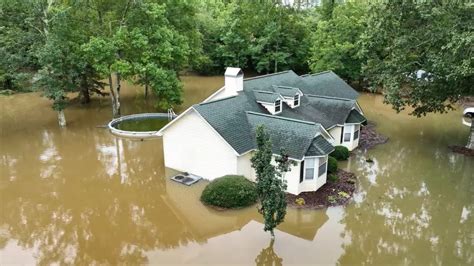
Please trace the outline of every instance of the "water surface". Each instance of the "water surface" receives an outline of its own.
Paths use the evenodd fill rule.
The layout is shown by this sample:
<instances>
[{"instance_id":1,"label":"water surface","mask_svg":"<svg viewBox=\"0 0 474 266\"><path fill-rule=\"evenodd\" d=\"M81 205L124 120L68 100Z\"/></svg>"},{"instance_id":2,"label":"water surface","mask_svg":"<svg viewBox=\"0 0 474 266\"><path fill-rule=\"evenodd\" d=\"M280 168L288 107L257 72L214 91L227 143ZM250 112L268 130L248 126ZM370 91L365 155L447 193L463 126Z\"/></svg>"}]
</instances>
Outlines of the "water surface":
<instances>
[{"instance_id":1,"label":"water surface","mask_svg":"<svg viewBox=\"0 0 474 266\"><path fill-rule=\"evenodd\" d=\"M262 219L253 207L237 211L218 212L203 206L198 199L205 182L188 187L168 180L175 172L163 167L162 143L160 139L137 141L115 137L102 127L111 119L110 99L96 97L90 106L72 105L66 111L68 128L58 128L55 114L46 100L32 93L0 98L1 113L0 166L0 264L60 263L65 264L171 263L260 264L276 263L365 264L431 264L472 265L474 250L474 159L448 152L447 145L454 144L463 145L467 139L468 128L461 125L461 111L454 111L447 114L415 118L393 112L379 96L361 95L360 103L368 118L377 123L380 132L390 137L390 142L367 152L359 151L341 167L356 172L359 178L355 201L348 206L315 211L289 209L286 220L276 233L276 241L271 245L268 233L263 232ZM185 84L185 101L176 113L204 99L223 84L223 77L182 77ZM152 99L144 100L142 87L124 86L122 100L123 114L154 112ZM373 159L373 163L364 162L367 157Z\"/></svg>"}]
</instances>

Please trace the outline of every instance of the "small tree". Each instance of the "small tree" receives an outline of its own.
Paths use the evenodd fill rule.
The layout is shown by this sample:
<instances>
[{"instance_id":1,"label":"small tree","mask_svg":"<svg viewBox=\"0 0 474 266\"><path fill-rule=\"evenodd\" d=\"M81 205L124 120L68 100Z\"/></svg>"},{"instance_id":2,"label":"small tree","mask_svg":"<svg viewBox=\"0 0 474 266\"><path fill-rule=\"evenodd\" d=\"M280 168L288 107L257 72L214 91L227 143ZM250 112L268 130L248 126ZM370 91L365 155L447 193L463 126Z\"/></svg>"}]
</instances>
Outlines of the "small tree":
<instances>
[{"instance_id":1,"label":"small tree","mask_svg":"<svg viewBox=\"0 0 474 266\"><path fill-rule=\"evenodd\" d=\"M272 156L272 146L270 136L265 131L263 126L259 126L256 131L257 150L251 159L252 165L256 172L257 177L256 182L257 193L260 204L259 212L263 215L265 225L264 227L264 231L270 231L272 238L274 238L274 228L283 221L286 214L286 205L287 207L285 192L286 188L286 184L283 178L284 173L288 171L293 163L283 149L281 155L276 158L277 167L271 164Z\"/></svg>"}]
</instances>

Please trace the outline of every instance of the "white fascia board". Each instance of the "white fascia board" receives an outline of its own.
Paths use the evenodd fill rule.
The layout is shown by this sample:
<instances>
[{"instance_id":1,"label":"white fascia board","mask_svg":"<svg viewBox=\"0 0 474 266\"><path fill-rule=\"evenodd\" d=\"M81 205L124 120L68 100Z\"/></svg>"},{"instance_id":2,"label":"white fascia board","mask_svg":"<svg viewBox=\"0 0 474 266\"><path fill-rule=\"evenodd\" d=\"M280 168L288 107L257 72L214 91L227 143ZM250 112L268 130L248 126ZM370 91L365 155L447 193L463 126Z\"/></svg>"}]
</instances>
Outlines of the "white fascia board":
<instances>
[{"instance_id":1,"label":"white fascia board","mask_svg":"<svg viewBox=\"0 0 474 266\"><path fill-rule=\"evenodd\" d=\"M256 151L256 149L251 149L247 151L242 153L243 154L238 155L239 157L242 156L247 155L245 154L249 153L253 151ZM301 159L297 159L292 157L289 157L289 159L299 162L303 161ZM272 154L272 156L281 156L278 154Z\"/></svg>"},{"instance_id":2,"label":"white fascia board","mask_svg":"<svg viewBox=\"0 0 474 266\"><path fill-rule=\"evenodd\" d=\"M356 99L356 104L362 115L364 115L363 109L362 109L357 100Z\"/></svg>"},{"instance_id":3,"label":"white fascia board","mask_svg":"<svg viewBox=\"0 0 474 266\"><path fill-rule=\"evenodd\" d=\"M330 136L328 137L334 141L335 141L335 140L327 130L320 124L319 123L319 127L322 128L323 131L321 131L327 135L325 136ZM318 132L315 137L319 134Z\"/></svg>"},{"instance_id":4,"label":"white fascia board","mask_svg":"<svg viewBox=\"0 0 474 266\"><path fill-rule=\"evenodd\" d=\"M186 114L191 110L194 108L191 106L175 118L172 120L157 132L156 131L156 135L161 136L165 130L175 123L178 120Z\"/></svg>"},{"instance_id":5,"label":"white fascia board","mask_svg":"<svg viewBox=\"0 0 474 266\"><path fill-rule=\"evenodd\" d=\"M225 89L225 86L223 86L208 97L203 101L201 102L203 103L208 102L210 100L219 93Z\"/></svg>"}]
</instances>

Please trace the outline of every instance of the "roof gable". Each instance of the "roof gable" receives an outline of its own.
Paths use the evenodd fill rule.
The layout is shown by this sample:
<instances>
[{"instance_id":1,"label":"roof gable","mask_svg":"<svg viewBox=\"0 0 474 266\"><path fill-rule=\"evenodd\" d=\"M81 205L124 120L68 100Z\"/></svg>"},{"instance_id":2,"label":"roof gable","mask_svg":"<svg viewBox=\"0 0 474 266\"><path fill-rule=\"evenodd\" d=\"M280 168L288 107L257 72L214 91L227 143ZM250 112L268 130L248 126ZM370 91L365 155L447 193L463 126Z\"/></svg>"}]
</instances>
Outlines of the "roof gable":
<instances>
[{"instance_id":1,"label":"roof gable","mask_svg":"<svg viewBox=\"0 0 474 266\"><path fill-rule=\"evenodd\" d=\"M253 144L256 148L255 137L257 127L261 125L265 128L271 139L273 151L274 154L279 154L281 149L283 147L291 158L302 159L316 134L320 132L320 128L318 124L313 123L264 114L253 112L246 112L248 121L252 132Z\"/></svg>"},{"instance_id":2,"label":"roof gable","mask_svg":"<svg viewBox=\"0 0 474 266\"><path fill-rule=\"evenodd\" d=\"M273 85L273 90L277 93L285 97L293 97L296 95L301 93L302 94L300 90L298 88L286 86Z\"/></svg>"},{"instance_id":3,"label":"roof gable","mask_svg":"<svg viewBox=\"0 0 474 266\"><path fill-rule=\"evenodd\" d=\"M281 95L277 93L273 92L265 91L255 90L253 91L256 101L258 102L262 102L269 103L273 104L277 99L281 99Z\"/></svg>"}]
</instances>

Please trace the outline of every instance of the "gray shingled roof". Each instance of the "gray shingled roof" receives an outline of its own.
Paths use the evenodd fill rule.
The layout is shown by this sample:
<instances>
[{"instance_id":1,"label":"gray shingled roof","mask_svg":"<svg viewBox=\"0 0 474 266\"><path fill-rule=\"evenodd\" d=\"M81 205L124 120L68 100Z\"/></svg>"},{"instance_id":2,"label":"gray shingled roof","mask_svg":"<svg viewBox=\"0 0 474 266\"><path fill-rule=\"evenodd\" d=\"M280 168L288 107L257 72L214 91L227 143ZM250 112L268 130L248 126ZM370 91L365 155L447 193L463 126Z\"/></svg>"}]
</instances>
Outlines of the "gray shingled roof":
<instances>
[{"instance_id":1,"label":"gray shingled roof","mask_svg":"<svg viewBox=\"0 0 474 266\"><path fill-rule=\"evenodd\" d=\"M255 90L253 91L254 93L255 99L260 102L270 103L274 103L277 99L281 98L280 94L274 92L262 91Z\"/></svg>"},{"instance_id":2,"label":"gray shingled roof","mask_svg":"<svg viewBox=\"0 0 474 266\"><path fill-rule=\"evenodd\" d=\"M301 159L305 153L312 154L320 154L328 151L330 144L321 140L322 136L316 139L313 138L320 129L318 124L327 129L337 125L343 124L347 121L353 121L365 119L361 114L356 111L356 102L353 98L343 100L342 94L323 96L325 95L315 96L326 91L320 90L314 84L328 83L332 74L345 84L338 76L331 72L326 72L317 76L324 77L325 82L317 82L312 85L312 79L303 78L291 71L277 73L244 80L244 90L239 92L237 96L229 97L192 106L240 155L255 148L255 129L257 125L262 124L268 128L274 143L274 152L279 153L280 148L285 147L292 158ZM300 106L296 108L283 107L282 112L277 115L269 115L268 111L256 101L268 102L272 103L282 94L279 90L291 90L291 93L295 92L298 87L304 94L300 100ZM344 87L336 82L337 91ZM351 94L346 92L346 97Z\"/></svg>"},{"instance_id":3,"label":"gray shingled roof","mask_svg":"<svg viewBox=\"0 0 474 266\"><path fill-rule=\"evenodd\" d=\"M328 154L335 150L334 149L334 148L323 136L319 135L317 137L313 139L307 151L306 152L305 156L320 156Z\"/></svg>"},{"instance_id":4,"label":"gray shingled roof","mask_svg":"<svg viewBox=\"0 0 474 266\"><path fill-rule=\"evenodd\" d=\"M352 109L348 116L345 122L348 123L362 123L366 122L366 118L357 111Z\"/></svg>"},{"instance_id":5,"label":"gray shingled roof","mask_svg":"<svg viewBox=\"0 0 474 266\"><path fill-rule=\"evenodd\" d=\"M305 82L304 84L307 85L300 88L304 94L308 94L326 96L341 98L351 99L356 100L359 94L343 80L337 75L331 71L325 71L327 72L316 73L318 74L303 75L302 78Z\"/></svg>"},{"instance_id":6,"label":"gray shingled roof","mask_svg":"<svg viewBox=\"0 0 474 266\"><path fill-rule=\"evenodd\" d=\"M269 134L272 142L273 150L273 154L279 154L281 148L284 148L285 150L291 158L302 159L313 140L315 135L321 131L320 126L314 123L296 120L253 112L247 112L247 118L253 134L253 142L255 139L255 133L258 126L262 124Z\"/></svg>"},{"instance_id":7,"label":"gray shingled roof","mask_svg":"<svg viewBox=\"0 0 474 266\"><path fill-rule=\"evenodd\" d=\"M278 93L283 96L289 97L293 97L299 93L299 89L298 88L282 86L273 86L273 90L277 93Z\"/></svg>"}]
</instances>

